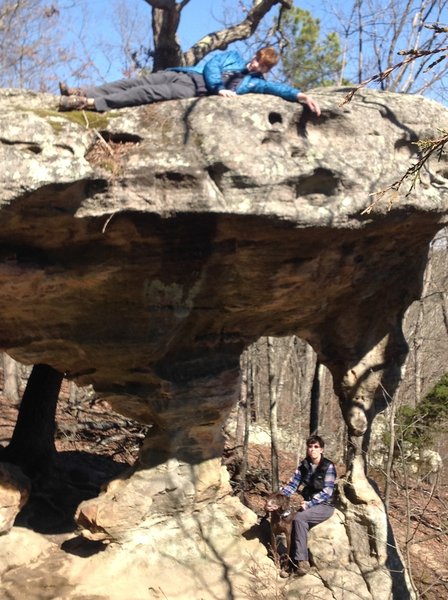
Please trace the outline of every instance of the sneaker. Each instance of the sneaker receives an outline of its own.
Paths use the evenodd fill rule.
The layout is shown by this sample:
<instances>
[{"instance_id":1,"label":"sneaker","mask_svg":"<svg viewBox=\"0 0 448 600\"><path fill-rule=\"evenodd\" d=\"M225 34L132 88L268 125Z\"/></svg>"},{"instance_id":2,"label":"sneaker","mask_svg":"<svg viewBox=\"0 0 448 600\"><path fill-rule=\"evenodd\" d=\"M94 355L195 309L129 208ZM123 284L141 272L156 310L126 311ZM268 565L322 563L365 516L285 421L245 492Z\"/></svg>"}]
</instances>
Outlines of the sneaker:
<instances>
[{"instance_id":1,"label":"sneaker","mask_svg":"<svg viewBox=\"0 0 448 600\"><path fill-rule=\"evenodd\" d=\"M64 82L59 82L59 87L60 95L63 96L85 96L86 94L86 90L82 88L71 88Z\"/></svg>"},{"instance_id":2,"label":"sneaker","mask_svg":"<svg viewBox=\"0 0 448 600\"><path fill-rule=\"evenodd\" d=\"M306 574L310 571L311 567L309 561L305 561L301 560L303 561L298 561L298 563L297 568L295 572L297 576L302 576Z\"/></svg>"},{"instance_id":3,"label":"sneaker","mask_svg":"<svg viewBox=\"0 0 448 600\"><path fill-rule=\"evenodd\" d=\"M59 103L59 111L64 111L81 110L88 109L88 98L81 96L61 96Z\"/></svg>"}]
</instances>

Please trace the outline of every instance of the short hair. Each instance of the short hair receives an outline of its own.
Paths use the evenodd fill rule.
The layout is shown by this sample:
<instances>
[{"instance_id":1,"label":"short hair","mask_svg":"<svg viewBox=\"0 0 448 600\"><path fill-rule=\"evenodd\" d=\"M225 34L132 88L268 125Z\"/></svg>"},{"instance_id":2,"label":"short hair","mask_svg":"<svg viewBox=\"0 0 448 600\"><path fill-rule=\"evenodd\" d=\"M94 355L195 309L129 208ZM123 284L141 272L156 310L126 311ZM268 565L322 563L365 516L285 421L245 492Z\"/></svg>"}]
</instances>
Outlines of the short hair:
<instances>
[{"instance_id":1,"label":"short hair","mask_svg":"<svg viewBox=\"0 0 448 600\"><path fill-rule=\"evenodd\" d=\"M279 60L279 56L276 50L272 47L265 47L258 50L255 56L258 61L270 69L276 65Z\"/></svg>"},{"instance_id":2,"label":"short hair","mask_svg":"<svg viewBox=\"0 0 448 600\"><path fill-rule=\"evenodd\" d=\"M323 448L325 447L325 443L323 439L323 438L318 435L311 435L306 441L306 445L307 447L312 444L318 443L321 448Z\"/></svg>"}]
</instances>

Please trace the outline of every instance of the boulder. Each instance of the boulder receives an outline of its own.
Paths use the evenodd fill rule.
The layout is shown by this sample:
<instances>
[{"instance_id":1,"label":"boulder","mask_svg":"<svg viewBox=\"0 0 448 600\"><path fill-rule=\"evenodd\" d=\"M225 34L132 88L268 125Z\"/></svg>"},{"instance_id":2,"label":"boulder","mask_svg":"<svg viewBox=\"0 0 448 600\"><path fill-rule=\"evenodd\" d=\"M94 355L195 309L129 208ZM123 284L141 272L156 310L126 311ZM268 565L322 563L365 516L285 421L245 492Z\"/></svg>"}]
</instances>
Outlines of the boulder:
<instances>
[{"instance_id":1,"label":"boulder","mask_svg":"<svg viewBox=\"0 0 448 600\"><path fill-rule=\"evenodd\" d=\"M28 477L15 465L8 463L0 462L0 534L7 533L12 527L16 517L29 498L31 483Z\"/></svg>"}]
</instances>

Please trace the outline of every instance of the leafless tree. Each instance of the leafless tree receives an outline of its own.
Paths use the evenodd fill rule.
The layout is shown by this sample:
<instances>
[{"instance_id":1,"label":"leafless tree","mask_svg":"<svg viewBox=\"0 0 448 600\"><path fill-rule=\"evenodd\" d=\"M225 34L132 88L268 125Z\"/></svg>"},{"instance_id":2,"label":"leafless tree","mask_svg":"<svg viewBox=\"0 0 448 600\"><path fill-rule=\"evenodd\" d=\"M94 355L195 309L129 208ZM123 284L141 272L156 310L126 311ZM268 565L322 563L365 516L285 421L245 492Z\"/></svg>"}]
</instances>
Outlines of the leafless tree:
<instances>
[{"instance_id":1,"label":"leafless tree","mask_svg":"<svg viewBox=\"0 0 448 600\"><path fill-rule=\"evenodd\" d=\"M262 20L273 7L279 6L289 9L292 5L292 0L252 0L247 7L243 4L243 17L238 23L224 27L218 31L212 32L203 37L186 50L182 50L177 33L182 11L192 0L143 0L152 7L152 28L154 44L154 54L153 58L155 71L174 66L195 64L211 52L215 50L224 50L234 42L246 39L253 35Z\"/></svg>"},{"instance_id":2,"label":"leafless tree","mask_svg":"<svg viewBox=\"0 0 448 600\"><path fill-rule=\"evenodd\" d=\"M48 75L58 62L67 58L59 36L60 30L58 29L60 13L56 1L52 4L43 0L0 0L0 85L7 87L24 87L42 90L48 89L46 81Z\"/></svg>"},{"instance_id":3,"label":"leafless tree","mask_svg":"<svg viewBox=\"0 0 448 600\"><path fill-rule=\"evenodd\" d=\"M405 375L395 395L402 402L415 406L447 371L446 360L446 354L448 350L448 316L447 312L448 294L448 274L446 268L448 256L448 229L443 229L434 238L429 249L427 265L424 276L422 294L420 299L412 304L405 315L403 327L409 346L409 351L405 365Z\"/></svg>"},{"instance_id":4,"label":"leafless tree","mask_svg":"<svg viewBox=\"0 0 448 600\"><path fill-rule=\"evenodd\" d=\"M358 84L369 81L368 77L375 73L389 75L375 79L382 89L396 92L415 93L424 93L430 90L434 93L437 87L441 93L443 80L448 68L447 60L435 61L435 55L445 58L448 37L446 29L436 25L443 17L448 4L447 0L354 0L350 3L345 3L343 8L334 9L334 4L328 4L328 10L338 19L340 38L345 40L348 51L345 78L351 79ZM413 60L418 55L419 61ZM334 20L331 25L334 29ZM406 58L400 59L400 55Z\"/></svg>"},{"instance_id":5,"label":"leafless tree","mask_svg":"<svg viewBox=\"0 0 448 600\"><path fill-rule=\"evenodd\" d=\"M342 460L345 431L339 422L340 410L338 400L333 389L333 382L330 372L322 365L316 366L316 355L310 345L296 336L289 336L280 338L262 337L247 350L247 381L249 398L251 428L256 425L265 431L270 430L274 419L278 432L278 441L274 443L280 450L297 451L297 457L301 457L305 451L305 442L311 431L318 431L325 436L329 452L335 459ZM277 414L273 417L271 409L272 405ZM318 375L318 386L316 382L316 371Z\"/></svg>"},{"instance_id":6,"label":"leafless tree","mask_svg":"<svg viewBox=\"0 0 448 600\"><path fill-rule=\"evenodd\" d=\"M249 388L251 381L251 372L252 364L249 358L250 349L248 349L242 354L240 362L241 375L240 394L237 409L237 418L235 438L235 450L234 448L236 462L240 462L239 477L243 482L247 474L248 464L248 453L250 434L250 414L251 410L250 405Z\"/></svg>"},{"instance_id":7,"label":"leafless tree","mask_svg":"<svg viewBox=\"0 0 448 600\"><path fill-rule=\"evenodd\" d=\"M26 473L33 474L37 471L45 470L51 468L56 450L54 438L56 426L55 421L56 408L63 375L48 365L42 364L36 364L33 368L29 377L22 399L15 428L8 447L1 449L0 460L20 465Z\"/></svg>"},{"instance_id":8,"label":"leafless tree","mask_svg":"<svg viewBox=\"0 0 448 600\"><path fill-rule=\"evenodd\" d=\"M269 390L269 398L270 400L269 407L271 443L271 461L272 487L273 491L277 491L279 488L279 452L278 429L278 404L277 383L273 368L274 352L275 352L273 338L271 337L267 337L267 359Z\"/></svg>"}]
</instances>

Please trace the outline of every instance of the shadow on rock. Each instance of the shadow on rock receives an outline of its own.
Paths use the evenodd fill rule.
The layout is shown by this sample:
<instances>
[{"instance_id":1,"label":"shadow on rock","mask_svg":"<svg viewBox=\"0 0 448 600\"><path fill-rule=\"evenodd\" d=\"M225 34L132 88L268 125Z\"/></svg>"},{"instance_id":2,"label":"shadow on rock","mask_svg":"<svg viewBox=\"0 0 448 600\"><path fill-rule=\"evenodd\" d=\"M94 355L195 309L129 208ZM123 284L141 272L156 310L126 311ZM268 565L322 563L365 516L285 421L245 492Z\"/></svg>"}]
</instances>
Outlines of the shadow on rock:
<instances>
[{"instance_id":1,"label":"shadow on rock","mask_svg":"<svg viewBox=\"0 0 448 600\"><path fill-rule=\"evenodd\" d=\"M408 587L408 582L406 576L406 568L401 557L394 535L391 525L390 520L388 515L387 520L387 557L386 566L390 573L392 581L392 597L397 600L409 600L411 597ZM370 484L374 489L380 498L382 499L382 495L378 485L374 480L369 478L368 480ZM386 513L387 515L387 510L385 506Z\"/></svg>"},{"instance_id":2,"label":"shadow on rock","mask_svg":"<svg viewBox=\"0 0 448 600\"><path fill-rule=\"evenodd\" d=\"M82 558L88 558L98 553L103 551L107 548L107 544L101 542L95 541L91 541L86 539L81 536L77 536L66 541L62 543L61 548L66 553L78 556Z\"/></svg>"},{"instance_id":3,"label":"shadow on rock","mask_svg":"<svg viewBox=\"0 0 448 600\"><path fill-rule=\"evenodd\" d=\"M76 528L74 517L76 509L81 502L97 496L105 483L123 473L130 465L119 463L108 457L82 452L63 452L57 454L54 465L49 469L33 478L30 498L15 520L15 525L32 529L38 533L49 534L57 534L73 532Z\"/></svg>"}]
</instances>

